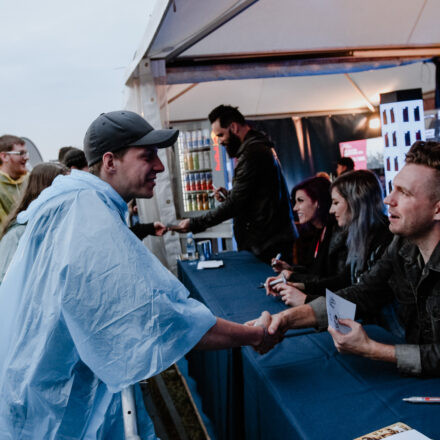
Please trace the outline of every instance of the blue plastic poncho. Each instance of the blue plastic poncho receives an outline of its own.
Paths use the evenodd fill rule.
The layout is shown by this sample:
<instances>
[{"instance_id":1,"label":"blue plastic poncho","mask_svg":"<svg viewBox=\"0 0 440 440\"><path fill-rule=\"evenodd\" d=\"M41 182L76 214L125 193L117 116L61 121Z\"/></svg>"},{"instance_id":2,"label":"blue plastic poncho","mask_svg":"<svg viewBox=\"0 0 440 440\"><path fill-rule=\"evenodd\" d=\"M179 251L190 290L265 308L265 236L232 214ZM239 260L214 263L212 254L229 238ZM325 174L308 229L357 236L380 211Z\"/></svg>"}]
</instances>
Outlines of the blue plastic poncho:
<instances>
[{"instance_id":1,"label":"blue plastic poncho","mask_svg":"<svg viewBox=\"0 0 440 440\"><path fill-rule=\"evenodd\" d=\"M187 353L215 323L215 317L201 303L188 298L188 291L147 249L128 228L124 221L127 205L109 184L88 173L75 171L69 176L59 176L17 220L28 224L0 289L0 439L123 439L123 425L119 390L158 373ZM142 439L155 438L151 423L142 407L139 411L141 400L137 388L138 406Z\"/></svg>"}]
</instances>

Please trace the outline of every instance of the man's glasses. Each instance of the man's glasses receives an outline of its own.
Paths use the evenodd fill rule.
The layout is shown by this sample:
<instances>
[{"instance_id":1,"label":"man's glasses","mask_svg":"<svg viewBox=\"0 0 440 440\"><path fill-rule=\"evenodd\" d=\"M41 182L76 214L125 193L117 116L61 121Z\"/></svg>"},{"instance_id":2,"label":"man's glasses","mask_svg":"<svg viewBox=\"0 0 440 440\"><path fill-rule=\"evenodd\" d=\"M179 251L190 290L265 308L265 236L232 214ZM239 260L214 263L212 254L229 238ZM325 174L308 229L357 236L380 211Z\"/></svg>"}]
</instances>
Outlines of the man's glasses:
<instances>
[{"instance_id":1,"label":"man's glasses","mask_svg":"<svg viewBox=\"0 0 440 440\"><path fill-rule=\"evenodd\" d=\"M25 151L5 151L7 152L2 152L10 155L14 155L22 157L29 157L29 152Z\"/></svg>"}]
</instances>

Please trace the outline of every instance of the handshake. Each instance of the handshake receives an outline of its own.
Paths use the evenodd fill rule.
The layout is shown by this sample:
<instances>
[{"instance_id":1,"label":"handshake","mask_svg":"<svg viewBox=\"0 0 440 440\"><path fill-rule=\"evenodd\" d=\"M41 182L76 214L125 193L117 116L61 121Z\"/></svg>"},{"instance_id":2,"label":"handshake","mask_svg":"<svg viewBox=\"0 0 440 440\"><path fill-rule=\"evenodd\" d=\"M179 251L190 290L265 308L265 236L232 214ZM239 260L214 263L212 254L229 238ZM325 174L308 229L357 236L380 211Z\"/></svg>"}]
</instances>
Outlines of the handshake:
<instances>
[{"instance_id":1,"label":"handshake","mask_svg":"<svg viewBox=\"0 0 440 440\"><path fill-rule=\"evenodd\" d=\"M185 219L183 220L177 224L171 224L165 225L162 223L158 221L153 222L154 228L154 235L157 236L162 236L168 232L171 231L184 233L182 232L188 232L189 230L189 219Z\"/></svg>"},{"instance_id":2,"label":"handshake","mask_svg":"<svg viewBox=\"0 0 440 440\"><path fill-rule=\"evenodd\" d=\"M265 354L269 351L276 345L283 340L284 334L288 328L283 321L282 314L271 315L265 310L258 319L252 320L245 323L246 326L258 326L263 328L264 332L261 341L256 345L252 345L255 351L261 354Z\"/></svg>"}]
</instances>

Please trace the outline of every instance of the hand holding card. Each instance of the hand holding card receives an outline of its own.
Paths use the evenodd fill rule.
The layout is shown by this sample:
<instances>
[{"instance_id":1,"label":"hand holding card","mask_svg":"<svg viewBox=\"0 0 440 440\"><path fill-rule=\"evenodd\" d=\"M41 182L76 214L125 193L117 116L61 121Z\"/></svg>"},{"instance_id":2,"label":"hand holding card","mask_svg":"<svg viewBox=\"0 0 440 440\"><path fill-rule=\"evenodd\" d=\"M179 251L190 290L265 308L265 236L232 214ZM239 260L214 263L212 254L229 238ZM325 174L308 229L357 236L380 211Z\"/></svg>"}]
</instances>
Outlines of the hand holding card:
<instances>
[{"instance_id":1,"label":"hand holding card","mask_svg":"<svg viewBox=\"0 0 440 440\"><path fill-rule=\"evenodd\" d=\"M326 289L326 299L328 320L329 326L342 333L345 334L349 333L352 330L348 327L339 323L339 319L350 319L354 320L356 309L356 305L353 303L341 297Z\"/></svg>"}]
</instances>

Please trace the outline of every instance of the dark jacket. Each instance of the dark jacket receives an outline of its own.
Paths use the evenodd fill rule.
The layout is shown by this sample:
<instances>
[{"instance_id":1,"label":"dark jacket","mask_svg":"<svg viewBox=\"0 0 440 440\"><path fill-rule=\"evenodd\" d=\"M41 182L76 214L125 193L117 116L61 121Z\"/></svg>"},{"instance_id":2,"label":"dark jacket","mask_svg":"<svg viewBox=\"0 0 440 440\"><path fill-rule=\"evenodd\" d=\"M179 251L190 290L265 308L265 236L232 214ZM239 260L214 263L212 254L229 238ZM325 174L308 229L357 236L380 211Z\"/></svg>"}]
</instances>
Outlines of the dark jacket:
<instances>
[{"instance_id":1,"label":"dark jacket","mask_svg":"<svg viewBox=\"0 0 440 440\"><path fill-rule=\"evenodd\" d=\"M405 239L396 236L383 255L368 273L364 274L358 284L336 292L357 305L356 313L358 317L362 317L378 310L387 304L395 303L399 320L405 331L405 339L408 344L396 345L397 366L403 373L440 376L440 241L437 245L427 264L423 265L423 260L417 246ZM326 327L325 301L322 297L310 303L315 312L319 326Z\"/></svg>"},{"instance_id":2,"label":"dark jacket","mask_svg":"<svg viewBox=\"0 0 440 440\"><path fill-rule=\"evenodd\" d=\"M215 209L203 215L190 219L190 231L199 232L218 224L230 218L234 218L234 232L239 250L249 250L258 256L268 249L278 244L293 243L296 233L292 215L289 196L279 164L272 151L272 143L262 134L251 129L247 134L238 151L232 189L229 193L226 200Z\"/></svg>"},{"instance_id":3,"label":"dark jacket","mask_svg":"<svg viewBox=\"0 0 440 440\"><path fill-rule=\"evenodd\" d=\"M320 278L334 276L343 273L346 269L347 250L346 245L346 233L338 227L334 221L331 219L327 225L324 237L319 246L316 257L312 258L315 252L317 241L311 243L310 251L312 255L311 263L302 271L298 268L294 266L295 271L289 279L289 281L306 283L309 282L318 282ZM315 238L319 239L320 234Z\"/></svg>"},{"instance_id":4,"label":"dark jacket","mask_svg":"<svg viewBox=\"0 0 440 440\"><path fill-rule=\"evenodd\" d=\"M383 254L393 238L393 234L390 232L388 219L384 215L383 223L381 223L374 228L366 239L367 243L367 257L362 267L356 267L345 264L345 268L337 274L332 274L326 277L321 277L315 281L305 282L305 293L307 293L306 303L312 300L319 296L324 296L326 289L334 291L344 288L357 283L362 275L372 268L375 263Z\"/></svg>"}]
</instances>

